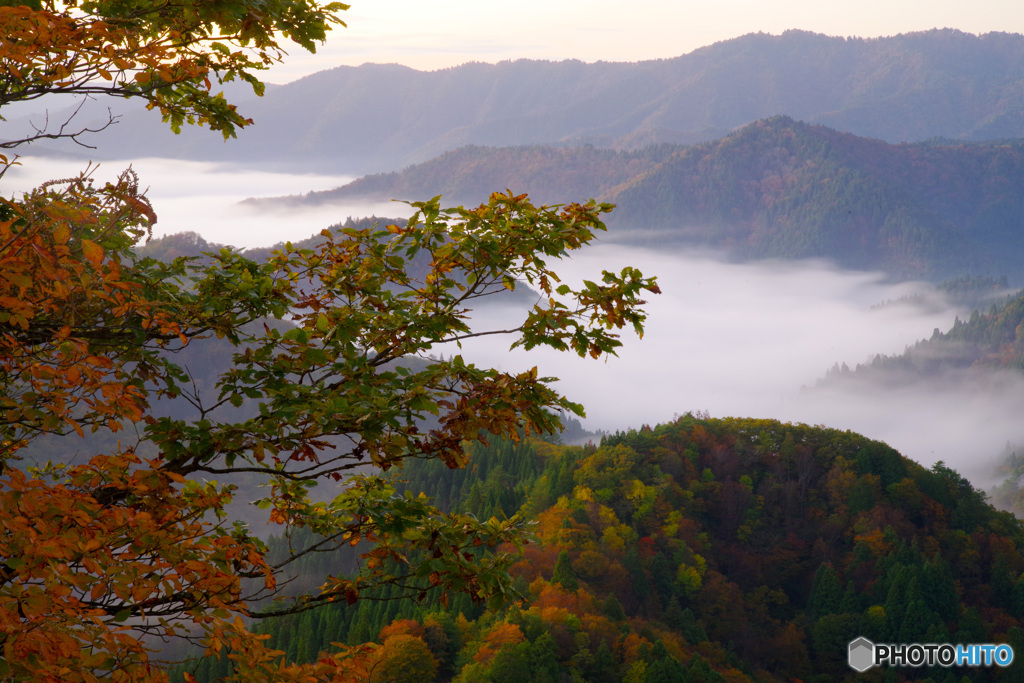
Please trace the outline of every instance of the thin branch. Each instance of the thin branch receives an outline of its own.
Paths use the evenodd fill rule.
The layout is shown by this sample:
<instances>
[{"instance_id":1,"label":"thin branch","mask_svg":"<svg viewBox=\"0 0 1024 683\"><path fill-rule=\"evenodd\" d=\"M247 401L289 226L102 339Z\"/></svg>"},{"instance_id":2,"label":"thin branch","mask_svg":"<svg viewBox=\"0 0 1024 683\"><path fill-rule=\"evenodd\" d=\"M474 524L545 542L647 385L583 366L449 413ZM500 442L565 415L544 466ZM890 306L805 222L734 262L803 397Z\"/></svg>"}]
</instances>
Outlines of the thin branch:
<instances>
[{"instance_id":1,"label":"thin branch","mask_svg":"<svg viewBox=\"0 0 1024 683\"><path fill-rule=\"evenodd\" d=\"M81 111L88 97L83 97L74 111L54 134L45 132L49 127L49 109L45 113L45 121L41 128L32 123L30 124L35 131L34 135L17 140L0 142L0 149L9 149L42 139L70 139L78 145L88 149L95 149L95 147L87 144L77 138L87 133L98 133L117 123L121 115L113 115L111 108L107 109L108 120L97 128L84 127L76 132L66 132L72 121Z\"/></svg>"},{"instance_id":2,"label":"thin branch","mask_svg":"<svg viewBox=\"0 0 1024 683\"><path fill-rule=\"evenodd\" d=\"M440 343L457 342L467 339L493 335L518 333L523 331L525 326L519 326L521 327L505 330L494 330L482 332L471 333L443 339Z\"/></svg>"}]
</instances>

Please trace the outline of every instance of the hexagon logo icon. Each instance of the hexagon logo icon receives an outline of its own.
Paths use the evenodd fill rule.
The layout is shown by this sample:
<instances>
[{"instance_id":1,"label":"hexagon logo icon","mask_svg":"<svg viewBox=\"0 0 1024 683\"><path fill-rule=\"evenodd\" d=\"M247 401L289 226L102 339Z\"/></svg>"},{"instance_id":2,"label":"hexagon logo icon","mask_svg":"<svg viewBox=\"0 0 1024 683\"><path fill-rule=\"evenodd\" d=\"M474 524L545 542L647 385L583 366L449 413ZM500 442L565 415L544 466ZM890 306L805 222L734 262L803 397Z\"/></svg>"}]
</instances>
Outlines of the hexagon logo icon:
<instances>
[{"instance_id":1,"label":"hexagon logo icon","mask_svg":"<svg viewBox=\"0 0 1024 683\"><path fill-rule=\"evenodd\" d=\"M862 636L849 643L848 658L849 666L858 672L863 672L870 668L874 665L874 644Z\"/></svg>"}]
</instances>

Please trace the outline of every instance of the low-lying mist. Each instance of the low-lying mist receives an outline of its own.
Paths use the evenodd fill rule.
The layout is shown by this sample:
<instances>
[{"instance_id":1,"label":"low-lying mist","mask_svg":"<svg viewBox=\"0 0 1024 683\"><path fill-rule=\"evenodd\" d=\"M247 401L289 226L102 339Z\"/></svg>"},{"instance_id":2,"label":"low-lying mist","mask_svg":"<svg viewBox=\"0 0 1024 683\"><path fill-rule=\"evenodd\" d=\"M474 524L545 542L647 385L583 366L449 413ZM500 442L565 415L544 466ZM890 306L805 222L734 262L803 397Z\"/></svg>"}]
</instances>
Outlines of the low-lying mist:
<instances>
[{"instance_id":1,"label":"low-lying mist","mask_svg":"<svg viewBox=\"0 0 1024 683\"><path fill-rule=\"evenodd\" d=\"M821 261L729 263L715 254L671 251L656 252L604 244L588 250L558 267L568 280L599 279L601 268L618 269L629 264L658 277L663 294L650 296L646 337L641 341L625 330L619 356L595 361L544 350L508 352L510 340L493 337L464 343L463 356L513 372L537 365L542 374L559 377L558 390L587 408L586 429L608 431L658 424L688 411L708 411L711 415L768 418L849 429L886 442L927 467L942 459L982 486L991 483L992 464L1007 442L1023 443L1024 381L1016 374L957 373L898 385L854 377L812 389L832 365L867 363L875 354L895 354L970 313L949 304L927 283L894 283L878 273L843 271ZM281 241L303 239L350 216L380 215L394 217L409 215L409 206L392 203L314 207L308 210L249 208L237 202L249 197L271 196L337 187L351 178L161 159L142 159L133 163L160 219L155 236L193 230L209 241L243 247L268 246ZM0 192L5 195L50 179L72 176L85 165L80 159L30 158L4 176ZM481 325L507 327L516 311L492 305L478 314ZM95 173L99 181L114 178L128 164L108 161ZM927 305L876 305L916 295ZM457 347L435 349L446 355L459 352Z\"/></svg>"},{"instance_id":2,"label":"low-lying mist","mask_svg":"<svg viewBox=\"0 0 1024 683\"><path fill-rule=\"evenodd\" d=\"M351 203L344 206L290 207L249 206L239 203L248 198L283 195L335 188L354 180L352 176L287 173L273 169L158 158L145 158L131 161L103 161L93 175L97 185L113 180L130 165L135 170L158 217L153 233L154 238L186 231L197 232L210 242L241 247L268 247L282 241L306 239L330 225L344 221L348 216L357 217L373 215L400 216L412 213L408 206L391 202L373 202ZM12 167L3 178L0 194L8 196L15 191L24 191L50 180L75 176L86 168L86 160L57 157L33 157L21 159L21 165Z\"/></svg>"},{"instance_id":3,"label":"low-lying mist","mask_svg":"<svg viewBox=\"0 0 1024 683\"><path fill-rule=\"evenodd\" d=\"M1011 374L963 373L893 387L857 378L831 382L824 388L813 388L833 364L863 364L879 353L893 355L969 313L945 303L942 295L927 283L894 283L877 273L843 271L821 261L728 263L714 255L692 252L660 253L603 244L575 258L563 269L571 280L598 279L601 269L632 265L658 277L663 294L649 296L647 329L642 341L626 331L618 356L596 361L545 350L508 352L508 343L490 337L464 344L464 357L512 371L538 366L541 374L559 377L558 390L587 407L586 429L611 431L661 423L688 411L706 411L715 416L771 418L852 430L885 442L927 467L941 459L984 487L992 482L991 468L1007 441L1021 443L1024 378ZM478 314L480 325L506 325L513 310L494 308ZM917 304L877 306L916 295ZM446 355L458 349L438 350Z\"/></svg>"}]
</instances>

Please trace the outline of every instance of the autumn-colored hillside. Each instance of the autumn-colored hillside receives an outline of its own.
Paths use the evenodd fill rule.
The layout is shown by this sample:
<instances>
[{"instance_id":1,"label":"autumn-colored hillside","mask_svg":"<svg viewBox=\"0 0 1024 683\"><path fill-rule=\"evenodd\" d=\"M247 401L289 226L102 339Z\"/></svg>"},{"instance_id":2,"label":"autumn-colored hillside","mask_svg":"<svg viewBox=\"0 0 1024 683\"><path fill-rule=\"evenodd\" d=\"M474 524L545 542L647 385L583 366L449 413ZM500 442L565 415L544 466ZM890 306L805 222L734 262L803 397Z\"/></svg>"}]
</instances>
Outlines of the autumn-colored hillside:
<instances>
[{"instance_id":1,"label":"autumn-colored hillside","mask_svg":"<svg viewBox=\"0 0 1024 683\"><path fill-rule=\"evenodd\" d=\"M666 144L635 151L619 151L590 147L519 146L515 147L463 147L398 172L369 175L334 189L278 198L246 200L249 205L313 205L343 202L351 198L385 201L394 199L406 201L443 194L446 202L473 205L486 201L496 186L528 194L537 202L556 202L583 201L604 195L670 157L680 147Z\"/></svg>"},{"instance_id":2,"label":"autumn-colored hillside","mask_svg":"<svg viewBox=\"0 0 1024 683\"><path fill-rule=\"evenodd\" d=\"M540 442L474 448L469 470L449 473L415 465L404 472L412 488L430 488L442 501L486 515L522 513L536 520L535 539L513 569L524 600L494 612L469 604L362 603L358 608L332 607L265 626L272 642L296 659L309 658L333 642L378 642L375 658L413 661L422 681L855 681L928 680L939 682L1018 680L1020 664L1006 670L906 669L855 674L846 663L847 643L860 635L878 642L1008 642L1024 653L1023 527L1011 514L995 510L964 478L941 464L926 470L885 445L849 432L753 419L712 419L686 415L673 423L605 437L599 446L569 447Z\"/></svg>"}]
</instances>

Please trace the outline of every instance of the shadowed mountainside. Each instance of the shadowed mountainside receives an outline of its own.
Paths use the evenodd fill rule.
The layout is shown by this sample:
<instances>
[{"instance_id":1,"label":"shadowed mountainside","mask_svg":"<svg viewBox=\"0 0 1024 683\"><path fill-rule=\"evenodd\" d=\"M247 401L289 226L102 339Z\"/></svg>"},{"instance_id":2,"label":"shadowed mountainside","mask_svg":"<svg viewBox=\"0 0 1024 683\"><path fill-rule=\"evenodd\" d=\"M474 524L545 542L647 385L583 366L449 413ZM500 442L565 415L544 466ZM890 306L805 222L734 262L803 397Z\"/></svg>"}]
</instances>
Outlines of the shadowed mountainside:
<instances>
[{"instance_id":1,"label":"shadowed mountainside","mask_svg":"<svg viewBox=\"0 0 1024 683\"><path fill-rule=\"evenodd\" d=\"M410 199L444 195L445 204L473 204L484 201L492 189L506 188L531 194L536 201L583 201L592 197L618 205L609 219L612 239L639 246L685 245L726 249L739 258L826 258L848 268L883 270L895 276L939 280L967 273L1024 278L1024 243L1018 238L1024 228L1024 142L973 143L945 140L896 145L778 116L752 124L718 141L685 147L661 144L638 151L551 147L463 148L396 173L367 176L335 190L258 202L313 204L389 198Z\"/></svg>"}]
</instances>

